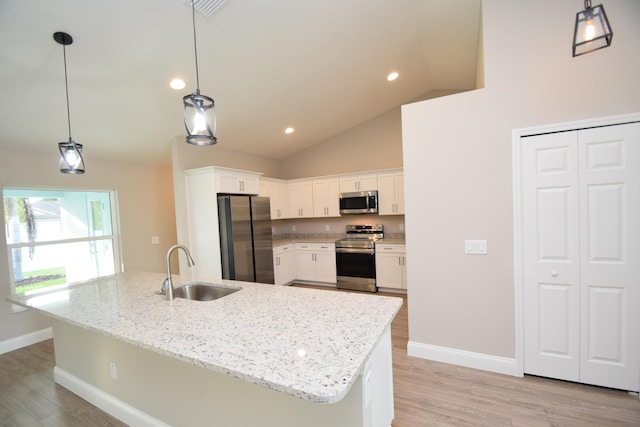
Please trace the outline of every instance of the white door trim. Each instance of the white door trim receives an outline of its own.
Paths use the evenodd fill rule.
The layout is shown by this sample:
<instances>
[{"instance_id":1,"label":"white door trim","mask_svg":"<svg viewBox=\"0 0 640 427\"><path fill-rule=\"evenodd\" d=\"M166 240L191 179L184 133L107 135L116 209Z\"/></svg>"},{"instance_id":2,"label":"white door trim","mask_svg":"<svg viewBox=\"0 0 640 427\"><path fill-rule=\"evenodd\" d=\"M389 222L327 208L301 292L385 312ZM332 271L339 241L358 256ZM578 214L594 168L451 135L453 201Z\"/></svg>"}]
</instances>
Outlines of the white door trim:
<instances>
[{"instance_id":1,"label":"white door trim","mask_svg":"<svg viewBox=\"0 0 640 427\"><path fill-rule=\"evenodd\" d=\"M523 282L523 250L522 227L522 177L520 167L522 159L521 146L521 138L529 136L607 126L636 122L640 122L640 112L630 114L598 118L518 129L512 130L512 174L514 255L514 278L515 334L515 375L524 376L524 351Z\"/></svg>"}]
</instances>

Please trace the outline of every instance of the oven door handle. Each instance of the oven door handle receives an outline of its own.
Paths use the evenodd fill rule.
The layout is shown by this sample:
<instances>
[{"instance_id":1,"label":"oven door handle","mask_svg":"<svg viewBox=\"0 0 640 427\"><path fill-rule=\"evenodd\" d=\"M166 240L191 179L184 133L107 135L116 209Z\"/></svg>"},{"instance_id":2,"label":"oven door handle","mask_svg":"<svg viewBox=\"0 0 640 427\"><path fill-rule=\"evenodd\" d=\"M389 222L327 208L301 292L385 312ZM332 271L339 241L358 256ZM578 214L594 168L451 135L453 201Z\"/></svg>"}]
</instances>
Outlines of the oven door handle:
<instances>
[{"instance_id":1,"label":"oven door handle","mask_svg":"<svg viewBox=\"0 0 640 427\"><path fill-rule=\"evenodd\" d=\"M375 253L375 249L352 248L336 248L336 253L350 253L367 254L374 255Z\"/></svg>"}]
</instances>

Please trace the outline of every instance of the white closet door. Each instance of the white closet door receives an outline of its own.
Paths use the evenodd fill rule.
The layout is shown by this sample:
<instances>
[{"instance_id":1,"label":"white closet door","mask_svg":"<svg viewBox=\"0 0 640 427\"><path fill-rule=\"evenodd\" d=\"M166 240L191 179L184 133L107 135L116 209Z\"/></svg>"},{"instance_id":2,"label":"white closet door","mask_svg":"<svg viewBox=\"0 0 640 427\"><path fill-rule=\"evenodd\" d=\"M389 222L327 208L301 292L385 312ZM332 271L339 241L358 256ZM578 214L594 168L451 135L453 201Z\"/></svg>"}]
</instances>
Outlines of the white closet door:
<instances>
[{"instance_id":1,"label":"white closet door","mask_svg":"<svg viewBox=\"0 0 640 427\"><path fill-rule=\"evenodd\" d=\"M523 138L522 145L523 239L524 278L524 369L526 373L574 381L579 381L579 246L578 241L579 225L577 131Z\"/></svg>"},{"instance_id":2,"label":"white closet door","mask_svg":"<svg viewBox=\"0 0 640 427\"><path fill-rule=\"evenodd\" d=\"M528 137L522 139L522 165L524 305L524 369L526 373L634 391L640 391L640 123L635 123Z\"/></svg>"},{"instance_id":3,"label":"white closet door","mask_svg":"<svg viewBox=\"0 0 640 427\"><path fill-rule=\"evenodd\" d=\"M578 144L580 175L580 209L581 213L580 240L581 263L580 268L580 382L635 391L640 389L640 123L626 124L579 131Z\"/></svg>"}]
</instances>

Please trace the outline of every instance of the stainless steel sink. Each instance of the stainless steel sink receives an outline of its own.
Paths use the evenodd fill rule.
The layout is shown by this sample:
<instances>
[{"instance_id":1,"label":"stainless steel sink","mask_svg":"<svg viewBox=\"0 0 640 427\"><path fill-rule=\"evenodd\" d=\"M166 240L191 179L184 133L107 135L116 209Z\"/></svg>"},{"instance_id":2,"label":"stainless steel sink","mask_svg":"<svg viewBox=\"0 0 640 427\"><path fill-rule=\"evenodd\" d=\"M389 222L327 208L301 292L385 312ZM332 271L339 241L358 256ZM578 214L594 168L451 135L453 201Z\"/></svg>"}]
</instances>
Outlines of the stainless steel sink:
<instances>
[{"instance_id":1,"label":"stainless steel sink","mask_svg":"<svg viewBox=\"0 0 640 427\"><path fill-rule=\"evenodd\" d=\"M174 288L174 296L177 298L181 298L200 301L209 301L221 298L240 290L241 289L230 288L217 286L213 284L198 282L190 283Z\"/></svg>"}]
</instances>

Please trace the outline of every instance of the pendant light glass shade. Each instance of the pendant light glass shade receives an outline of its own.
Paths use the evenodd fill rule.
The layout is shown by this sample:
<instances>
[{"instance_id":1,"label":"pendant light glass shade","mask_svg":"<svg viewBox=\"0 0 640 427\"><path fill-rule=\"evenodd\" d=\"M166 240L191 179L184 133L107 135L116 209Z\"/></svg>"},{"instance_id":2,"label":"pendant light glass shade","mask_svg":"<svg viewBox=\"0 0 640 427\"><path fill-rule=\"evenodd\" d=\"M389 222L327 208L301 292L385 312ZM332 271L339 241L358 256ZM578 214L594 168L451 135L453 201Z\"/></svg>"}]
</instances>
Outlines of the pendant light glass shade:
<instances>
[{"instance_id":1,"label":"pendant light glass shade","mask_svg":"<svg viewBox=\"0 0 640 427\"><path fill-rule=\"evenodd\" d=\"M599 5L592 7L590 0L585 0L585 10L577 13L574 32L573 47L573 57L577 56L610 46L613 34L603 6Z\"/></svg>"},{"instance_id":2,"label":"pendant light glass shade","mask_svg":"<svg viewBox=\"0 0 640 427\"><path fill-rule=\"evenodd\" d=\"M196 91L183 97L184 113L184 123L187 133L186 142L195 145L202 146L213 145L217 143L217 139L215 135L216 129L216 121L214 105L214 100L208 96L200 94L197 50L195 20L195 0L191 0L192 16L196 73Z\"/></svg>"},{"instance_id":3,"label":"pendant light glass shade","mask_svg":"<svg viewBox=\"0 0 640 427\"><path fill-rule=\"evenodd\" d=\"M70 138L68 142L61 142L58 144L61 157L59 166L62 173L73 174L83 174L85 170L84 161L82 155L82 144L78 144L73 141Z\"/></svg>"},{"instance_id":4,"label":"pendant light glass shade","mask_svg":"<svg viewBox=\"0 0 640 427\"><path fill-rule=\"evenodd\" d=\"M66 101L68 121L69 137L68 142L62 142L58 143L58 147L60 154L59 166L60 172L68 174L84 174L85 170L84 161L82 155L82 144L78 144L73 141L71 134L70 114L68 88L67 68L66 59L66 46L73 43L73 39L69 34L62 32L56 32L53 36L54 40L63 46L63 51L65 78L65 83Z\"/></svg>"},{"instance_id":5,"label":"pendant light glass shade","mask_svg":"<svg viewBox=\"0 0 640 427\"><path fill-rule=\"evenodd\" d=\"M202 146L217 144L217 138L215 137L216 127L214 100L206 95L202 95L198 92L187 95L183 97L184 111L184 121L187 132L186 141L191 144Z\"/></svg>"}]
</instances>

